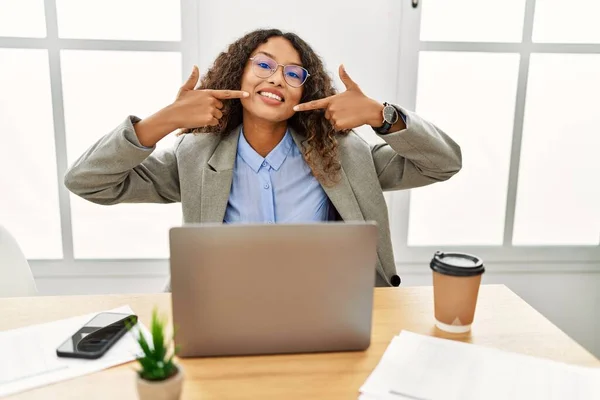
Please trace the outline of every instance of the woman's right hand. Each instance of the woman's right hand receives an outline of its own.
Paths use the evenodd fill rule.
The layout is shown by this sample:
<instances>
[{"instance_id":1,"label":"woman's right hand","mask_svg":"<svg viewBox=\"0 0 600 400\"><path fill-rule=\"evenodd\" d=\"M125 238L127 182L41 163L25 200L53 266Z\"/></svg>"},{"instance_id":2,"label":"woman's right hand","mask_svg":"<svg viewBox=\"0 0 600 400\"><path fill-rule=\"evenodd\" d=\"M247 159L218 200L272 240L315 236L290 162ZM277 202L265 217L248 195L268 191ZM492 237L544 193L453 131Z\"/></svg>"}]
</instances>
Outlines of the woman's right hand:
<instances>
[{"instance_id":1,"label":"woman's right hand","mask_svg":"<svg viewBox=\"0 0 600 400\"><path fill-rule=\"evenodd\" d=\"M175 130L217 125L219 120L223 115L221 111L223 104L220 100L248 97L248 92L236 90L195 90L199 77L198 66L194 66L192 73L186 82L180 89L174 102L150 116L136 123L134 128L141 146L152 147L164 137Z\"/></svg>"},{"instance_id":2,"label":"woman's right hand","mask_svg":"<svg viewBox=\"0 0 600 400\"><path fill-rule=\"evenodd\" d=\"M180 89L175 100L170 107L171 117L179 129L193 128L207 126L216 126L223 115L221 111L223 104L221 100L249 97L249 93L238 90L213 90L209 89L195 90L197 84L199 79L199 72L198 67L194 65L192 72L190 76Z\"/></svg>"}]
</instances>

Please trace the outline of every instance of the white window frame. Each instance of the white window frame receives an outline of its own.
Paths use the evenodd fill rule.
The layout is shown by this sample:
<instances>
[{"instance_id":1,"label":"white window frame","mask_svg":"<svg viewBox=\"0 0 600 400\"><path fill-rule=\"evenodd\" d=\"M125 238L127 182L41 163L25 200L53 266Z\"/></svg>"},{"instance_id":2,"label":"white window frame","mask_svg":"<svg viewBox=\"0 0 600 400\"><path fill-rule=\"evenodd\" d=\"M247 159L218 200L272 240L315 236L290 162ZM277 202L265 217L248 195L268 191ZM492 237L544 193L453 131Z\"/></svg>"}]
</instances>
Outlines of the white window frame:
<instances>
[{"instance_id":1,"label":"white window frame","mask_svg":"<svg viewBox=\"0 0 600 400\"><path fill-rule=\"evenodd\" d=\"M63 177L68 167L64 109L60 55L60 50L91 50L180 52L182 56L182 76L186 78L198 58L198 2L194 0L180 0L181 14L181 41L112 40L82 39L69 39L59 38L56 4L56 0L44 0L45 17L47 34L45 38L0 37L0 48L42 49L48 51L51 94L53 113L56 162L56 172L58 179L58 188L63 258L56 260L29 260L35 277L88 276L164 276L168 264L167 260L118 259L96 260L74 258L72 220L69 192L63 183ZM175 94L177 88L173 88Z\"/></svg>"},{"instance_id":2,"label":"white window frame","mask_svg":"<svg viewBox=\"0 0 600 400\"><path fill-rule=\"evenodd\" d=\"M521 43L497 42L454 42L420 41L421 4L424 0L402 0L401 37L398 57L397 100L408 109L415 110L416 106L419 51L439 51L497 53L512 53L520 55L513 131L504 230L503 244L498 246L408 246L408 232L410 201L410 190L389 193L390 219L392 227L392 236L397 264L417 264L424 265L432 256L435 251L453 249L480 255L486 262L509 264L567 264L571 263L588 264L592 267L597 267L600 261L600 246L513 246L512 244L522 139L525 104L530 59L531 53L569 53L596 54L600 53L600 44L580 44L536 43L532 42L532 35L536 0L526 0L522 38ZM415 9L414 3L419 4Z\"/></svg>"}]
</instances>

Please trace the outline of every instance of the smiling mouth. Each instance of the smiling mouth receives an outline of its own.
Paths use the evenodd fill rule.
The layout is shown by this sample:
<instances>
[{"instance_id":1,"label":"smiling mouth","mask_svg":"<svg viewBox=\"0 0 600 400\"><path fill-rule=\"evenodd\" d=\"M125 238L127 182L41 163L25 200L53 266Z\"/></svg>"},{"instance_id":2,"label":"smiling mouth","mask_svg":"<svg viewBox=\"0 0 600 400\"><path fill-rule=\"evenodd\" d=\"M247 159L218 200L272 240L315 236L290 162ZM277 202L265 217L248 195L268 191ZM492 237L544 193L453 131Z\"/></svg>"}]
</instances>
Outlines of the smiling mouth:
<instances>
[{"instance_id":1,"label":"smiling mouth","mask_svg":"<svg viewBox=\"0 0 600 400\"><path fill-rule=\"evenodd\" d=\"M259 95L272 99L282 102L284 102L284 98L281 97L273 93L269 92L259 91L261 92L258 92Z\"/></svg>"}]
</instances>

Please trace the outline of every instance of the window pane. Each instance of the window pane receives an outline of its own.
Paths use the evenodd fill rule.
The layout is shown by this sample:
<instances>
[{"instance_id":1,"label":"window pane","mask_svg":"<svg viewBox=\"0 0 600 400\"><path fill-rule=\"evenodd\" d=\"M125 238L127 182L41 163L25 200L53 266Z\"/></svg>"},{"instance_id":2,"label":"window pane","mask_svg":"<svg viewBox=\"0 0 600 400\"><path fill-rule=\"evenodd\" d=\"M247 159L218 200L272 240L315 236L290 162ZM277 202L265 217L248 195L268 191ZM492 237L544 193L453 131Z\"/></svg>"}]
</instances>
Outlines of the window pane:
<instances>
[{"instance_id":1,"label":"window pane","mask_svg":"<svg viewBox=\"0 0 600 400\"><path fill-rule=\"evenodd\" d=\"M174 226L180 226L182 221L180 204L120 204L112 206L101 206L86 201L71 194L71 208L72 212L75 258L84 259L132 259L169 258L168 230Z\"/></svg>"},{"instance_id":2,"label":"window pane","mask_svg":"<svg viewBox=\"0 0 600 400\"><path fill-rule=\"evenodd\" d=\"M567 1L561 0L538 0L536 3L534 20L533 37L533 42L574 43L600 43L600 24L597 23L600 16L600 1L596 0L571 0Z\"/></svg>"},{"instance_id":3,"label":"window pane","mask_svg":"<svg viewBox=\"0 0 600 400\"><path fill-rule=\"evenodd\" d=\"M505 210L519 59L517 54L499 54L436 52L422 52L420 56L417 101L417 112L434 123L456 140L461 147L463 155L463 169L448 181L412 190L410 207L408 244L412 246L429 245L500 245L503 241Z\"/></svg>"},{"instance_id":4,"label":"window pane","mask_svg":"<svg viewBox=\"0 0 600 400\"><path fill-rule=\"evenodd\" d=\"M102 1L80 0L56 0L59 37L66 38L129 40L143 40L176 41L181 40L181 28L180 1L166 0L155 0L151 2L143 0L106 0Z\"/></svg>"},{"instance_id":5,"label":"window pane","mask_svg":"<svg viewBox=\"0 0 600 400\"><path fill-rule=\"evenodd\" d=\"M12 60L10 63L0 63L0 130L0 184L2 188L0 199L0 221L15 237L28 259L47 259L62 258L62 245L53 125L48 56L46 50L0 49L0 59Z\"/></svg>"},{"instance_id":6,"label":"window pane","mask_svg":"<svg viewBox=\"0 0 600 400\"><path fill-rule=\"evenodd\" d=\"M599 243L600 231L600 163L598 153L600 146L600 114L598 110L598 94L600 90L600 56L575 54L533 54L531 58L525 115L513 243L517 245L595 245Z\"/></svg>"},{"instance_id":7,"label":"window pane","mask_svg":"<svg viewBox=\"0 0 600 400\"><path fill-rule=\"evenodd\" d=\"M44 6L44 0L0 0L0 36L17 37L30 37L39 38L46 37L46 30Z\"/></svg>"},{"instance_id":8,"label":"window pane","mask_svg":"<svg viewBox=\"0 0 600 400\"><path fill-rule=\"evenodd\" d=\"M144 118L172 102L181 84L181 53L151 52L69 51L61 52L67 140L69 164L73 162L90 146L102 136L110 131L131 114ZM180 205L154 204L150 205L126 204L107 207L94 204L72 195L71 199L75 258L168 258L168 227L181 224ZM159 143L158 148L171 146L175 138L172 134Z\"/></svg>"},{"instance_id":9,"label":"window pane","mask_svg":"<svg viewBox=\"0 0 600 400\"><path fill-rule=\"evenodd\" d=\"M522 38L522 31L524 18L525 0L463 0L459 1L439 0L428 0L420 2L423 4L421 23L421 41L454 41L497 42L520 42Z\"/></svg>"}]
</instances>

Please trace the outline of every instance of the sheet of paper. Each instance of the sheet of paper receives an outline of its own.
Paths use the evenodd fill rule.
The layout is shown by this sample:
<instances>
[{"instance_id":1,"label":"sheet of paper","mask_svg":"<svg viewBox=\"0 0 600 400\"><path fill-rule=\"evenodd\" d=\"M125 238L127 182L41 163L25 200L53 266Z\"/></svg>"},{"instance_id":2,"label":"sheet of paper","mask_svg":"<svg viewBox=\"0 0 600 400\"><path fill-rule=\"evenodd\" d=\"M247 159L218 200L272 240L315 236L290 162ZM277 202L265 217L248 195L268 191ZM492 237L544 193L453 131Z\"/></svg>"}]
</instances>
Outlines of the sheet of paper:
<instances>
[{"instance_id":1,"label":"sheet of paper","mask_svg":"<svg viewBox=\"0 0 600 400\"><path fill-rule=\"evenodd\" d=\"M360 390L366 400L410 399L415 400L459 400L481 399L492 400L498 399L557 400L600 399L600 368L585 368L471 344L425 336L402 330L400 335L394 338L377 366Z\"/></svg>"},{"instance_id":2,"label":"sheet of paper","mask_svg":"<svg viewBox=\"0 0 600 400\"><path fill-rule=\"evenodd\" d=\"M133 335L140 329L149 337L148 330L139 321L133 331L124 335L104 356L96 360L88 360L56 357L56 348L98 313L92 313L77 317L0 332L0 397L56 382L102 370L120 364L135 360L141 351ZM128 305L106 311L135 314Z\"/></svg>"}]
</instances>

